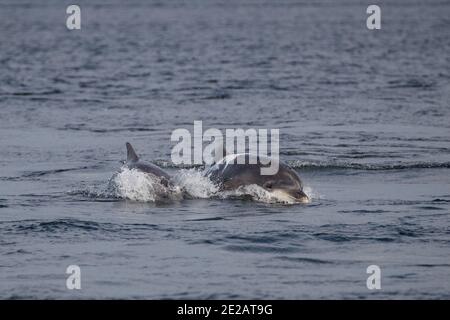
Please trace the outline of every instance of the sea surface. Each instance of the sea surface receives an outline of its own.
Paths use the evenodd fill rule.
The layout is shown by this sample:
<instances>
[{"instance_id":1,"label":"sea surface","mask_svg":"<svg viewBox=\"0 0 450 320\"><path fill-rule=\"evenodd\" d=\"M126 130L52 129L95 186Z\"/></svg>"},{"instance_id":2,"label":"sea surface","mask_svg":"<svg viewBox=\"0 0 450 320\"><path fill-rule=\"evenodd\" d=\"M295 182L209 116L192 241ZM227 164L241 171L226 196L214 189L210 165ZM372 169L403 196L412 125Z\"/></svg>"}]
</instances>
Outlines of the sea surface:
<instances>
[{"instance_id":1,"label":"sea surface","mask_svg":"<svg viewBox=\"0 0 450 320\"><path fill-rule=\"evenodd\" d=\"M83 298L212 299L450 299L450 1L378 1L382 11L381 30L366 29L366 1L70 1L24 1L0 0L0 299L78 299ZM298 171L312 200L308 204L288 205L244 197L218 197L215 189L201 175L202 166L176 166L171 161L171 132L181 127L193 131L193 121L202 120L204 128L274 128L280 130L280 158ZM137 173L121 169L127 141L132 143L142 159L163 167L188 190L190 196L159 202L152 197L151 183ZM66 29L66 6L76 3L81 6L81 30ZM66 289L66 269L70 264L81 267L81 290ZM376 264L381 270L381 290L368 290L366 268Z\"/></svg>"}]
</instances>

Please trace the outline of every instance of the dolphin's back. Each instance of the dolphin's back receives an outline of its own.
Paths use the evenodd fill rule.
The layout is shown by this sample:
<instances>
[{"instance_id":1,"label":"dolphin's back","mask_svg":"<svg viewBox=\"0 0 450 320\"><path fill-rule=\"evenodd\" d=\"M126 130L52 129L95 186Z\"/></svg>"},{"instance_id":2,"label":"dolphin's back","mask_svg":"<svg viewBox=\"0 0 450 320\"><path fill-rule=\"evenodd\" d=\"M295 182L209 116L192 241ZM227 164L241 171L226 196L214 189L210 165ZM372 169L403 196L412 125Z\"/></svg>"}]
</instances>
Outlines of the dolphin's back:
<instances>
[{"instance_id":1,"label":"dolphin's back","mask_svg":"<svg viewBox=\"0 0 450 320\"><path fill-rule=\"evenodd\" d=\"M268 166L261 163L261 158L247 153L246 154L228 155L205 171L205 176L207 176L213 181L220 184L223 189L233 189L240 186L253 184L262 185L268 180L274 178L273 176L261 175L261 168ZM237 162L241 159L242 164ZM264 159L266 164L268 159Z\"/></svg>"},{"instance_id":2,"label":"dolphin's back","mask_svg":"<svg viewBox=\"0 0 450 320\"><path fill-rule=\"evenodd\" d=\"M167 173L157 166L149 163L145 163L138 161L139 162L134 162L128 163L127 161L127 166L131 169L136 169L142 171L142 172L152 174L158 177L163 177L169 179L170 179L170 177Z\"/></svg>"}]
</instances>

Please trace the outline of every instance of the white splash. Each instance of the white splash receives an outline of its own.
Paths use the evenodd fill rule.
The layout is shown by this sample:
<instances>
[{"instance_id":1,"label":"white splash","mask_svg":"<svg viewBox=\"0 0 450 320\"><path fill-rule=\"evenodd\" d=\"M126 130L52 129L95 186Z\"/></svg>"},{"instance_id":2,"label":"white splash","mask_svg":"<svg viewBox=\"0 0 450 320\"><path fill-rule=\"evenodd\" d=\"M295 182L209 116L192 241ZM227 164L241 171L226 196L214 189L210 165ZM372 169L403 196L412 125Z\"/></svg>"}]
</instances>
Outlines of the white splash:
<instances>
[{"instance_id":1,"label":"white splash","mask_svg":"<svg viewBox=\"0 0 450 320\"><path fill-rule=\"evenodd\" d=\"M324 197L320 194L315 190L312 187L308 186L304 186L303 189L304 193L308 196L309 200L310 198L309 202L313 201L311 200L314 199L318 200Z\"/></svg>"},{"instance_id":2,"label":"white splash","mask_svg":"<svg viewBox=\"0 0 450 320\"><path fill-rule=\"evenodd\" d=\"M207 177L203 176L202 172L194 168L195 169L181 169L172 179L174 183L184 190L186 194L194 198L209 198L218 193L219 187L215 184Z\"/></svg>"},{"instance_id":3,"label":"white splash","mask_svg":"<svg viewBox=\"0 0 450 320\"><path fill-rule=\"evenodd\" d=\"M163 185L157 176L139 171L135 169L130 169L126 167L122 167L121 170L112 177L108 188L114 193L116 197L137 201L148 202L163 201L161 200L170 199L174 200L183 198L181 190L178 186L167 186Z\"/></svg>"}]
</instances>

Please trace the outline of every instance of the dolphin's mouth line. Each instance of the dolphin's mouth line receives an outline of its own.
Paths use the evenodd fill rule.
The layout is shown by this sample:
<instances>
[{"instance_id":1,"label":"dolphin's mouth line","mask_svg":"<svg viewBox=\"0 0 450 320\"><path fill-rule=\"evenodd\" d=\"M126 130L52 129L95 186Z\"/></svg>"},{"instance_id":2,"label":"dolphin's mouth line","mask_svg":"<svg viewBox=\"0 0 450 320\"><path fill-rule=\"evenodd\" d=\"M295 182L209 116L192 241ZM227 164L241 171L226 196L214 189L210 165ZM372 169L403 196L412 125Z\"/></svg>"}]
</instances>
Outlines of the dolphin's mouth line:
<instances>
[{"instance_id":1,"label":"dolphin's mouth line","mask_svg":"<svg viewBox=\"0 0 450 320\"><path fill-rule=\"evenodd\" d=\"M269 192L271 196L273 196L275 199L281 201L279 202L296 203L310 203L310 199L307 195L305 198L297 198L282 190L275 190L271 192Z\"/></svg>"},{"instance_id":2,"label":"dolphin's mouth line","mask_svg":"<svg viewBox=\"0 0 450 320\"><path fill-rule=\"evenodd\" d=\"M290 196L291 200L292 198L294 202L297 203L310 203L310 201L311 201L309 197L300 199Z\"/></svg>"}]
</instances>

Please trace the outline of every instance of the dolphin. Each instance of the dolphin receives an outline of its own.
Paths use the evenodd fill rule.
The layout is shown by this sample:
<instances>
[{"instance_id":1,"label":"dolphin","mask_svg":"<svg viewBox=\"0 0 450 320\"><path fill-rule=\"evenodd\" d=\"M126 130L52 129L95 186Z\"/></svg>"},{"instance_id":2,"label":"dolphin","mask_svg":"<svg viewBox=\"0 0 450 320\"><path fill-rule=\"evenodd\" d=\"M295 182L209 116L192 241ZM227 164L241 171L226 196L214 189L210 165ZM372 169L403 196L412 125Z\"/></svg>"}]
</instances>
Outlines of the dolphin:
<instances>
[{"instance_id":1,"label":"dolphin","mask_svg":"<svg viewBox=\"0 0 450 320\"><path fill-rule=\"evenodd\" d=\"M135 151L131 145L128 141L126 144L127 152L127 159L125 165L130 169L135 169L145 173L153 175L159 178L162 184L167 187L167 186L171 185L170 179L171 179L170 175L163 170L157 166L149 163L141 162Z\"/></svg>"},{"instance_id":2,"label":"dolphin","mask_svg":"<svg viewBox=\"0 0 450 320\"><path fill-rule=\"evenodd\" d=\"M309 197L303 192L303 185L297 173L287 165L281 162L278 163L279 171L273 175L261 175L261 168L271 161L276 161L265 157L256 156L248 153L237 154L227 155L205 170L203 175L209 178L220 186L220 191L234 190L242 186L257 185L261 187L278 199L282 201L298 203L305 203L309 202Z\"/></svg>"}]
</instances>

